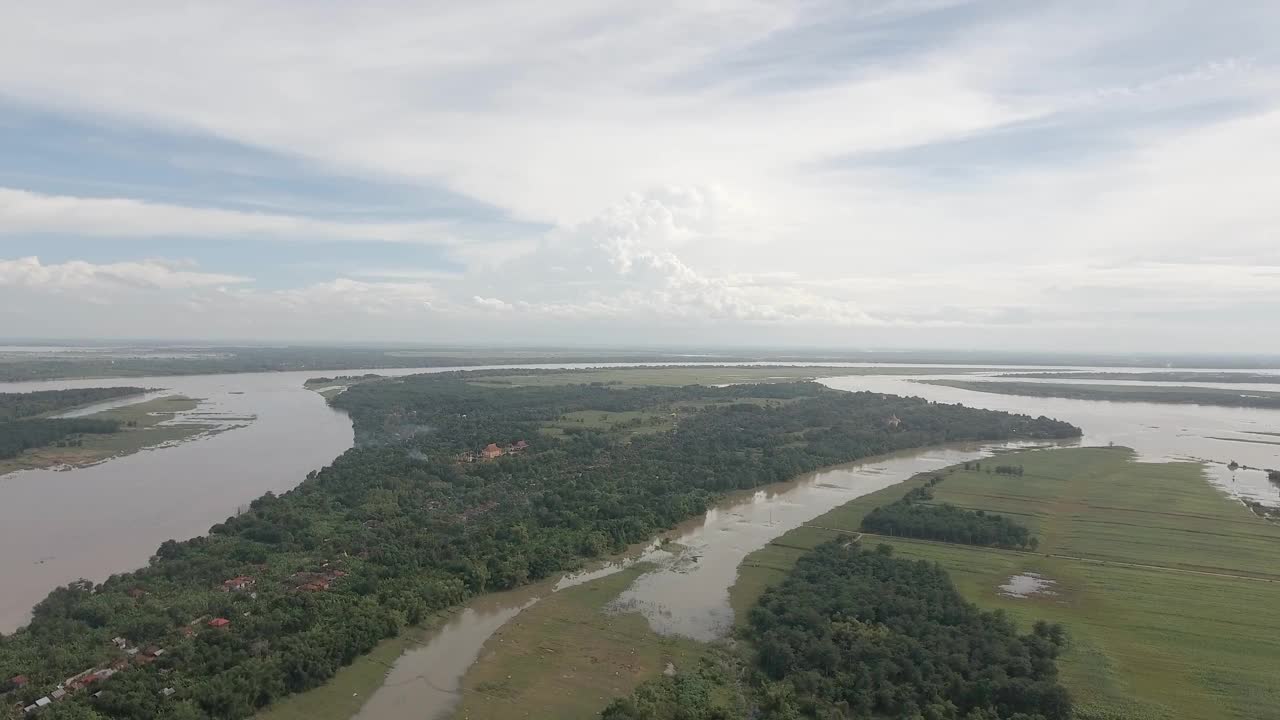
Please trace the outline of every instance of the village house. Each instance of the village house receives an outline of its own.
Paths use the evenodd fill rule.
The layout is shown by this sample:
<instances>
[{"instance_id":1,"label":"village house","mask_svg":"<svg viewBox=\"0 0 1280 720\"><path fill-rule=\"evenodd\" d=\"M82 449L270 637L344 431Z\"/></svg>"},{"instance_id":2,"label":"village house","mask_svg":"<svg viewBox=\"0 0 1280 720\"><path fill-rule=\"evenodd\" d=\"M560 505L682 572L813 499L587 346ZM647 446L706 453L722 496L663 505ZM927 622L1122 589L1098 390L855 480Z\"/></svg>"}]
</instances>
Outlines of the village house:
<instances>
[{"instance_id":1,"label":"village house","mask_svg":"<svg viewBox=\"0 0 1280 720\"><path fill-rule=\"evenodd\" d=\"M896 429L900 427L902 421L895 415L897 414L892 414L887 421L888 427L892 429Z\"/></svg>"},{"instance_id":2,"label":"village house","mask_svg":"<svg viewBox=\"0 0 1280 720\"><path fill-rule=\"evenodd\" d=\"M133 599L138 600L148 595L147 591L140 588L135 587L127 591L127 595Z\"/></svg>"},{"instance_id":3,"label":"village house","mask_svg":"<svg viewBox=\"0 0 1280 720\"><path fill-rule=\"evenodd\" d=\"M23 675L18 675L10 678L10 683L13 688L18 689L25 687L29 684L29 680L27 676Z\"/></svg>"},{"instance_id":4,"label":"village house","mask_svg":"<svg viewBox=\"0 0 1280 720\"><path fill-rule=\"evenodd\" d=\"M524 451L530 446L525 440L521 439L509 447L507 451L509 453L519 453Z\"/></svg>"},{"instance_id":5,"label":"village house","mask_svg":"<svg viewBox=\"0 0 1280 720\"><path fill-rule=\"evenodd\" d=\"M252 588L255 584L255 580L251 577L242 575L225 581L222 586L222 591L227 592L242 592Z\"/></svg>"},{"instance_id":6,"label":"village house","mask_svg":"<svg viewBox=\"0 0 1280 720\"><path fill-rule=\"evenodd\" d=\"M225 618L218 617L211 620L207 623L210 628L219 629L226 629L231 623L231 621Z\"/></svg>"},{"instance_id":7,"label":"village house","mask_svg":"<svg viewBox=\"0 0 1280 720\"><path fill-rule=\"evenodd\" d=\"M503 454L503 450L495 443L489 443L481 452L481 456L485 459L495 459Z\"/></svg>"}]
</instances>

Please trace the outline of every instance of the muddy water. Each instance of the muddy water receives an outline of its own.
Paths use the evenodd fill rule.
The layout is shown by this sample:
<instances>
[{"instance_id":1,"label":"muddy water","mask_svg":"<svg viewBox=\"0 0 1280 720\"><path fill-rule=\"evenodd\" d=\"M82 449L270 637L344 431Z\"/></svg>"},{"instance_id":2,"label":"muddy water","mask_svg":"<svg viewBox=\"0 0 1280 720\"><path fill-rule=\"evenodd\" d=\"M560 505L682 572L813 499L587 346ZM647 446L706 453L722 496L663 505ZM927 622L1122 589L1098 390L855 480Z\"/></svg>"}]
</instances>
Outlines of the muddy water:
<instances>
[{"instance_id":1,"label":"muddy water","mask_svg":"<svg viewBox=\"0 0 1280 720\"><path fill-rule=\"evenodd\" d=\"M356 718L427 718L435 716L436 708L452 708L457 702L460 682L467 669L479 656L483 643L474 641L477 636L489 637L522 610L530 606L551 589L549 585L541 584L510 592L494 594L478 598L441 628L431 633L424 644L403 654L388 674L385 682L362 707Z\"/></svg>"}]
</instances>

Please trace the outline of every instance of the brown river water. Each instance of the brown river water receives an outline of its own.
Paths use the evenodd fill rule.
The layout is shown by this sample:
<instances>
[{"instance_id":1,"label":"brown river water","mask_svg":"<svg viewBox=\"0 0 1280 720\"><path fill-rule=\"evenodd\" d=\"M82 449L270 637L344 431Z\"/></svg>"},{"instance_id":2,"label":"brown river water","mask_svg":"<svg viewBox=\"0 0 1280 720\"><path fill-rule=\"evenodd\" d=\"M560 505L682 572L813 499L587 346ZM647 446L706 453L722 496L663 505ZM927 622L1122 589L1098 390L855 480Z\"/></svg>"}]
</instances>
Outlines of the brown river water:
<instances>
[{"instance_id":1,"label":"brown river water","mask_svg":"<svg viewBox=\"0 0 1280 720\"><path fill-rule=\"evenodd\" d=\"M163 539L196 536L266 490L283 492L351 446L351 422L301 383L318 372L303 372L0 384L0 392L125 384L155 387L205 400L191 415L213 424L244 425L237 429L67 472L25 471L0 477L0 612L0 632L24 623L30 607L53 587L81 577L96 579L143 564ZM707 640L722 636L733 620L727 597L742 558L785 532L849 500L902 481L914 474L987 455L1004 445L928 448L831 468L754 492L731 496L704 515L664 535L676 542L674 553L653 545L638 556L655 564L613 602L616 610L641 612L656 632ZM1226 469L1229 460L1256 467L1280 467L1280 446L1259 442L1278 438L1255 433L1280 433L1280 411L1206 406L1108 402L1010 396L926 385L902 376L857 375L822 380L833 388L922 396L931 400L1060 418L1085 429L1084 445L1118 444L1135 448L1141 461L1204 460L1209 481L1231 494L1280 504L1280 494L1261 472ZM402 656L357 716L363 720L448 717L456 704L462 679L489 637L523 609L551 592L622 568L618 563L590 574L481 597ZM1220 386L1246 392L1250 389L1280 390L1278 385ZM938 378L957 378L959 369L938 368ZM381 375L400 375L423 370L377 371Z\"/></svg>"}]
</instances>

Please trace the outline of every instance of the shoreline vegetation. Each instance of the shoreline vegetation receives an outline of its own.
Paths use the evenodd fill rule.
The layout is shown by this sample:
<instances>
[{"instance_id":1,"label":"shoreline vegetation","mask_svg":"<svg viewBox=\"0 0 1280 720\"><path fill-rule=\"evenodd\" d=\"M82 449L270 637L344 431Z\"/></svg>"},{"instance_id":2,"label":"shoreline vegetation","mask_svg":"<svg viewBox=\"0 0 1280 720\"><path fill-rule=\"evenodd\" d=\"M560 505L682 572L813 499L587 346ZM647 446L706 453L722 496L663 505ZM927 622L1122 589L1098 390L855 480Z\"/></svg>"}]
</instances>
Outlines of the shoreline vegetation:
<instances>
[{"instance_id":1,"label":"shoreline vegetation","mask_svg":"<svg viewBox=\"0 0 1280 720\"><path fill-rule=\"evenodd\" d=\"M212 431L207 424L173 422L174 418L197 407L198 400L179 395L168 395L109 409L81 417L62 420L14 421L14 424L36 422L46 424L51 423L65 430L48 442L28 447L6 458L0 458L0 476L21 470L42 469L65 469L88 466L157 446L184 441ZM0 440L7 434L5 424L0 424ZM94 430L76 429L84 426Z\"/></svg>"},{"instance_id":2,"label":"shoreline vegetation","mask_svg":"<svg viewBox=\"0 0 1280 720\"><path fill-rule=\"evenodd\" d=\"M380 643L475 595L524 585L604 557L700 513L723 493L782 480L814 469L899 449L963 440L1054 439L1080 435L1069 423L885 395L835 391L814 383L668 387L577 384L485 386L511 371L432 374L358 384L330 401L352 417L358 445L285 495L264 494L246 512L214 526L206 537L163 543L146 569L57 589L34 609L31 624L0 640L0 677L23 676L23 686L5 688L5 703L32 703L72 677L78 678L60 705L85 718L239 718L324 682ZM492 446L497 459L466 461Z\"/></svg>"},{"instance_id":3,"label":"shoreline vegetation","mask_svg":"<svg viewBox=\"0 0 1280 720\"><path fill-rule=\"evenodd\" d=\"M1185 386L1088 385L1017 382L952 380L918 380L922 383L985 393L1101 401L1138 402L1180 404L1192 404L1271 409L1280 408L1280 392L1251 390L1243 391Z\"/></svg>"}]
</instances>

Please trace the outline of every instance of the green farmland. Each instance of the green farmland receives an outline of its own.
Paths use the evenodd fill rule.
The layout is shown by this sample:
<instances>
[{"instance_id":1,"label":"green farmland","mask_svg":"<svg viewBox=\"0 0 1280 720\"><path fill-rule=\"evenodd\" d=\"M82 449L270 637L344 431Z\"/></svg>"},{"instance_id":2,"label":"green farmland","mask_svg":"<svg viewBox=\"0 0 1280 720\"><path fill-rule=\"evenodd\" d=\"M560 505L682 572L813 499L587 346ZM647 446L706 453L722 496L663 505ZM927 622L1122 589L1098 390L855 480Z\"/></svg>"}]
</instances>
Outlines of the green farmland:
<instances>
[{"instance_id":1,"label":"green farmland","mask_svg":"<svg viewBox=\"0 0 1280 720\"><path fill-rule=\"evenodd\" d=\"M1195 464L1143 464L1124 449L1090 448L1028 452L1000 458L1000 464L1023 464L1026 475L1019 477L955 469L935 489L935 501L1010 515L1028 526L1041 540L1039 552L1031 553L865 535L866 543L889 542L900 555L942 563L966 597L982 606L1007 611L1027 627L1037 618L1067 625L1071 646L1060 662L1064 682L1075 696L1078 718L1200 720L1211 718L1280 718L1280 691L1275 682L1280 650L1280 529L1210 487ZM731 595L739 620L765 587L779 580L802 553L835 535L856 532L862 516L874 506L890 503L924 480L916 479L851 502L786 535L746 559ZM1011 576L1031 572L1053 581L1048 593L1019 598L1000 594L1000 588Z\"/></svg>"}]
</instances>

